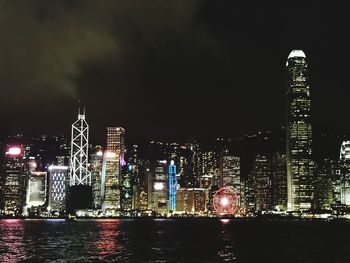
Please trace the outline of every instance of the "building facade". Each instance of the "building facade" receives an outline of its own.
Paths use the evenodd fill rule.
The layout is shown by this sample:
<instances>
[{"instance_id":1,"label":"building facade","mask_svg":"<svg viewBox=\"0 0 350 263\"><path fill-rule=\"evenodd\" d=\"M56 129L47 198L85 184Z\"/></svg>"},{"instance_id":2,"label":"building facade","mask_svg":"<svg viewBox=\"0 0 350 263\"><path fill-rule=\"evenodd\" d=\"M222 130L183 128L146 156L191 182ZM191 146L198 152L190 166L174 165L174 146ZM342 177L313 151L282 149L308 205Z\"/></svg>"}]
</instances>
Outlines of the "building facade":
<instances>
[{"instance_id":1,"label":"building facade","mask_svg":"<svg viewBox=\"0 0 350 263\"><path fill-rule=\"evenodd\" d=\"M49 168L49 185L48 210L52 213L63 213L66 209L66 193L68 185L69 179L68 173L69 167L62 165L50 165Z\"/></svg>"},{"instance_id":2,"label":"building facade","mask_svg":"<svg viewBox=\"0 0 350 263\"><path fill-rule=\"evenodd\" d=\"M25 179L23 159L23 152L21 147L15 147L9 147L5 155L5 166L3 170L4 174L2 180L2 201L3 203L1 209L3 215L8 216L22 216L23 208L25 204L26 181Z\"/></svg>"},{"instance_id":3,"label":"building facade","mask_svg":"<svg viewBox=\"0 0 350 263\"><path fill-rule=\"evenodd\" d=\"M45 172L36 172L34 171L30 173L30 176L27 191L27 197L26 202L28 207L36 206L40 206L44 205L46 201L47 177L47 173Z\"/></svg>"},{"instance_id":4,"label":"building facade","mask_svg":"<svg viewBox=\"0 0 350 263\"><path fill-rule=\"evenodd\" d=\"M341 146L340 153L340 194L341 204L348 205L350 205L350 141L344 141Z\"/></svg>"},{"instance_id":5,"label":"building facade","mask_svg":"<svg viewBox=\"0 0 350 263\"><path fill-rule=\"evenodd\" d=\"M286 210L287 202L287 187L286 164L286 159L285 155L278 153L271 154L257 155L254 161L252 173L253 179L255 206L256 211L268 210ZM251 193L250 195L248 191L247 194L250 199Z\"/></svg>"},{"instance_id":6,"label":"building facade","mask_svg":"<svg viewBox=\"0 0 350 263\"><path fill-rule=\"evenodd\" d=\"M238 198L238 205L240 205L241 188L240 167L240 159L239 157L231 156L222 156L220 162L220 183L221 181L220 187L224 187L228 186L232 187L233 191L237 194Z\"/></svg>"},{"instance_id":7,"label":"building facade","mask_svg":"<svg viewBox=\"0 0 350 263\"><path fill-rule=\"evenodd\" d=\"M47 172L42 172L34 171L29 173L28 184L27 182L26 201L26 205L25 209L24 214L35 215L39 215L43 210L43 206L46 202L47 190Z\"/></svg>"},{"instance_id":8,"label":"building facade","mask_svg":"<svg viewBox=\"0 0 350 263\"><path fill-rule=\"evenodd\" d=\"M267 156L263 155L258 155L255 159L252 173L254 177L254 187L255 205L255 209L258 211L267 210L271 209L272 204L271 191L271 173L272 173L270 161Z\"/></svg>"},{"instance_id":9,"label":"building facade","mask_svg":"<svg viewBox=\"0 0 350 263\"><path fill-rule=\"evenodd\" d=\"M176 210L177 212L188 213L203 213L207 211L206 202L206 196L205 189L203 188L180 188L177 193L176 198Z\"/></svg>"},{"instance_id":10,"label":"building facade","mask_svg":"<svg viewBox=\"0 0 350 263\"><path fill-rule=\"evenodd\" d=\"M107 151L108 151L116 153L119 157L124 156L125 152L125 129L121 127L107 127Z\"/></svg>"},{"instance_id":11,"label":"building facade","mask_svg":"<svg viewBox=\"0 0 350 263\"><path fill-rule=\"evenodd\" d=\"M121 209L125 211L126 210L130 210L132 209L133 199L133 183L135 175L135 165L128 164L128 165L123 166L121 174L121 195L120 199L121 201Z\"/></svg>"},{"instance_id":12,"label":"building facade","mask_svg":"<svg viewBox=\"0 0 350 263\"><path fill-rule=\"evenodd\" d=\"M178 186L177 182L176 173L176 166L173 160L171 162L168 168L168 173L169 183L168 188L169 186L169 211L176 211L176 195Z\"/></svg>"},{"instance_id":13,"label":"building facade","mask_svg":"<svg viewBox=\"0 0 350 263\"><path fill-rule=\"evenodd\" d=\"M110 214L115 214L116 210L120 209L120 166L119 159L118 155L114 152L109 151L105 151L103 158L102 176L101 183L102 187L101 191L102 201L102 209L105 213Z\"/></svg>"},{"instance_id":14,"label":"building facade","mask_svg":"<svg viewBox=\"0 0 350 263\"><path fill-rule=\"evenodd\" d=\"M90 167L89 168L91 172L92 190L93 205L92 205L94 209L101 209L102 207L102 183L103 152L101 147L97 145L94 152L91 157Z\"/></svg>"},{"instance_id":15,"label":"building facade","mask_svg":"<svg viewBox=\"0 0 350 263\"><path fill-rule=\"evenodd\" d=\"M313 174L312 169L313 165L312 158L312 131L310 111L311 109L310 90L308 76L308 66L304 52L300 50L293 50L289 55L287 61L287 81L286 104L286 144L287 166L288 196L288 211L299 211L311 209L313 201Z\"/></svg>"},{"instance_id":16,"label":"building facade","mask_svg":"<svg viewBox=\"0 0 350 263\"><path fill-rule=\"evenodd\" d=\"M334 203L333 194L333 187L332 182L334 177L333 165L331 159L324 159L319 162L315 165L314 174L315 185L314 194L314 209L330 209L332 204Z\"/></svg>"},{"instance_id":17,"label":"building facade","mask_svg":"<svg viewBox=\"0 0 350 263\"><path fill-rule=\"evenodd\" d=\"M148 170L148 209L154 211L159 214L164 214L168 213L168 201L169 203L168 196L168 166L166 160L159 160L154 162L153 162Z\"/></svg>"}]
</instances>

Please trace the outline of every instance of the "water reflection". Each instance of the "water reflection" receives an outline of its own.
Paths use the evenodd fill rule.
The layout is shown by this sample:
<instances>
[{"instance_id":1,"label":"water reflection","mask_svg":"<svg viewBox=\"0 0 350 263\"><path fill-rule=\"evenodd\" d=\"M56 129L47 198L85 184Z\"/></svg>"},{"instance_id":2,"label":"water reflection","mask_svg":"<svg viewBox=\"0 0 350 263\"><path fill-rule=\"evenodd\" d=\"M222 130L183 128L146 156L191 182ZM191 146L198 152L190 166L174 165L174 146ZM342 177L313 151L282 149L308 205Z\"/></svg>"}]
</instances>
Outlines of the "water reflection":
<instances>
[{"instance_id":1,"label":"water reflection","mask_svg":"<svg viewBox=\"0 0 350 263\"><path fill-rule=\"evenodd\" d=\"M25 259L27 254L25 249L24 238L24 226L22 220L14 219L7 219L5 220L0 220L0 262L5 263L9 263L19 261Z\"/></svg>"},{"instance_id":2,"label":"water reflection","mask_svg":"<svg viewBox=\"0 0 350 263\"><path fill-rule=\"evenodd\" d=\"M123 237L121 230L121 226L122 222L121 220L96 220L97 232L97 238L93 244L95 248L95 253L98 260L103 260L107 258L113 257L115 259L121 259L122 255L125 250L124 244L128 241Z\"/></svg>"},{"instance_id":3,"label":"water reflection","mask_svg":"<svg viewBox=\"0 0 350 263\"><path fill-rule=\"evenodd\" d=\"M220 220L221 224L221 231L219 237L219 245L217 255L225 262L238 262L237 259L236 252L237 248L235 246L235 232L231 230L232 225L230 224L235 223L229 219L222 219Z\"/></svg>"},{"instance_id":4,"label":"water reflection","mask_svg":"<svg viewBox=\"0 0 350 263\"><path fill-rule=\"evenodd\" d=\"M327 262L349 263L350 253L350 240L348 234L350 230L350 223L325 223L321 224L301 222L285 222L275 223L251 221L243 222L232 219L226 220L166 220L160 221L149 219L129 220L87 220L68 222L57 220L36 220L32 221L16 220L0 220L0 263L23 262L145 262L199 262L203 263L222 262L274 262L278 263L291 262L321 262L331 255L334 259Z\"/></svg>"}]
</instances>

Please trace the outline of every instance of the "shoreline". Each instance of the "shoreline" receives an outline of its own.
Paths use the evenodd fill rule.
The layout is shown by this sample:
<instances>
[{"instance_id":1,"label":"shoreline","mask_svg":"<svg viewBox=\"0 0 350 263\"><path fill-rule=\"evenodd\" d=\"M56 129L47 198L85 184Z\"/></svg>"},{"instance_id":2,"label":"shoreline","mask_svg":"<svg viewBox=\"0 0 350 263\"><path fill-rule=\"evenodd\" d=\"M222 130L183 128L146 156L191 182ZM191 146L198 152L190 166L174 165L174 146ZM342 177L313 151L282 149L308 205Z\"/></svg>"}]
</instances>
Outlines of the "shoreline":
<instances>
[{"instance_id":1,"label":"shoreline","mask_svg":"<svg viewBox=\"0 0 350 263\"><path fill-rule=\"evenodd\" d=\"M251 221L260 222L285 222L283 221L303 222L350 222L350 219L346 218L313 218L291 217L203 217L205 216L199 217L194 216L182 217L154 217L149 216L145 217L76 217L72 218L64 217L54 217L50 218L44 217L0 217L0 221L16 220L27 221L82 221L87 220L85 221L94 220L98 221L107 220L115 221L122 220L153 220L166 221L164 220L172 221L176 220L177 221L204 221L202 220L211 221L219 221L224 220L242 222L247 222Z\"/></svg>"}]
</instances>

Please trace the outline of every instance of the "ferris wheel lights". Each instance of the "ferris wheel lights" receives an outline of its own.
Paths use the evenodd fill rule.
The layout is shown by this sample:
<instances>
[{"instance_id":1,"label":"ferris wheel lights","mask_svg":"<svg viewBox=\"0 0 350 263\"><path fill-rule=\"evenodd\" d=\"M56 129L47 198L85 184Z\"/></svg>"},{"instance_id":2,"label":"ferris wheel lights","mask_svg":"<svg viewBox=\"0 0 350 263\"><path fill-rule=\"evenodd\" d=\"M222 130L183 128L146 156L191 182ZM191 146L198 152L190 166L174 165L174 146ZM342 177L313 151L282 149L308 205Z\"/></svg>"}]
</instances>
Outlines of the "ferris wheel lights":
<instances>
[{"instance_id":1,"label":"ferris wheel lights","mask_svg":"<svg viewBox=\"0 0 350 263\"><path fill-rule=\"evenodd\" d=\"M221 205L224 206L224 207L228 205L229 201L227 197L223 197L220 201Z\"/></svg>"},{"instance_id":2,"label":"ferris wheel lights","mask_svg":"<svg viewBox=\"0 0 350 263\"><path fill-rule=\"evenodd\" d=\"M226 214L227 215L231 215L236 214L239 208L239 199L233 187L228 186L224 186L226 187L221 188L217 191L215 193L213 197L213 206L214 210L217 214L222 215Z\"/></svg>"}]
</instances>

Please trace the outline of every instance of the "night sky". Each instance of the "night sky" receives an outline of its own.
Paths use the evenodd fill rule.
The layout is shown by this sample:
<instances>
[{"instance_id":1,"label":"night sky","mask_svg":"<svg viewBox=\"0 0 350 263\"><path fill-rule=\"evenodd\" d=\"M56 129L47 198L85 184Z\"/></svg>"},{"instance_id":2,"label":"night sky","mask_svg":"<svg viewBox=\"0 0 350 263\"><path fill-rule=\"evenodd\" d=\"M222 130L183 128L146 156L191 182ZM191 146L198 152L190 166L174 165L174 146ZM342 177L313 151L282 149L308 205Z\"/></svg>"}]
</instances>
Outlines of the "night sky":
<instances>
[{"instance_id":1,"label":"night sky","mask_svg":"<svg viewBox=\"0 0 350 263\"><path fill-rule=\"evenodd\" d=\"M77 116L78 100L85 105L92 141L104 143L106 126L124 126L127 130L127 136L131 139L171 139L197 137L233 136L262 129L274 129L284 125L285 85L285 64L289 52L294 49L302 49L306 54L310 68L313 123L315 129L346 133L350 132L349 111L350 92L349 79L349 22L348 9L337 4L332 6L310 1L279 1L290 3L284 5L262 1L243 3L249 1L205 1L185 0L175 1L153 0L108 1L84 0L48 1L8 0L0 2L0 133L24 132L30 134L52 134L69 133L71 124Z\"/></svg>"}]
</instances>

